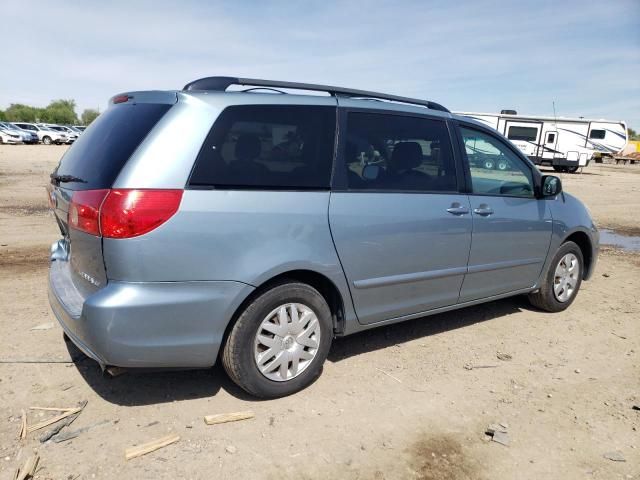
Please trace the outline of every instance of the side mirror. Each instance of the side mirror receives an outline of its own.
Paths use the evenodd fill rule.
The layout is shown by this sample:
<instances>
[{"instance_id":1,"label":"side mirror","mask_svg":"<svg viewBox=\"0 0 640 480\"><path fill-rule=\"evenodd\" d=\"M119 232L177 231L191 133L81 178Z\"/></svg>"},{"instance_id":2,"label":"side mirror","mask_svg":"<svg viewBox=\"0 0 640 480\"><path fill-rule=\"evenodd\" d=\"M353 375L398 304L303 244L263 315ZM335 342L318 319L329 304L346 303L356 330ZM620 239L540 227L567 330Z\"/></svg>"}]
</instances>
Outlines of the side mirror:
<instances>
[{"instance_id":1,"label":"side mirror","mask_svg":"<svg viewBox=\"0 0 640 480\"><path fill-rule=\"evenodd\" d=\"M562 184L560 178L550 175L546 175L542 177L542 197L554 197L562 192Z\"/></svg>"},{"instance_id":2,"label":"side mirror","mask_svg":"<svg viewBox=\"0 0 640 480\"><path fill-rule=\"evenodd\" d=\"M376 180L378 177L380 173L381 167L378 165L370 164L366 164L368 165L365 165L362 171L362 178L363 178L370 181L372 180Z\"/></svg>"}]
</instances>

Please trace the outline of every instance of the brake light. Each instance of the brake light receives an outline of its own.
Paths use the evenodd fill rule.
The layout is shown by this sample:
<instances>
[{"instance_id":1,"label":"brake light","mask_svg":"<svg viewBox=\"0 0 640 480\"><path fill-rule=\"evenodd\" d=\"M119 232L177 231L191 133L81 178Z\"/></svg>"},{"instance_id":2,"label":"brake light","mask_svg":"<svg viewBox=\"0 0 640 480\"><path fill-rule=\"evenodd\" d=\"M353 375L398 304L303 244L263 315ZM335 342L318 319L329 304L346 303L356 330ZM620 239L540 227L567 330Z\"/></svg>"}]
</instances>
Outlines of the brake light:
<instances>
[{"instance_id":1,"label":"brake light","mask_svg":"<svg viewBox=\"0 0 640 480\"><path fill-rule=\"evenodd\" d=\"M109 192L106 188L99 190L94 190L78 191L73 194L69 207L68 214L68 225L73 228L95 236L100 236L100 228L99 219L100 208L105 198Z\"/></svg>"},{"instance_id":2,"label":"brake light","mask_svg":"<svg viewBox=\"0 0 640 480\"><path fill-rule=\"evenodd\" d=\"M110 190L92 190L75 192L72 198L69 214L69 226L84 231L93 235L119 239L140 236L153 230L171 218L178 210L183 192L182 190L163 190L114 189Z\"/></svg>"},{"instance_id":3,"label":"brake light","mask_svg":"<svg viewBox=\"0 0 640 480\"><path fill-rule=\"evenodd\" d=\"M115 189L110 191L101 209L100 215L102 235L107 238L128 238L142 235L156 228L173 216L179 208L183 190L141 190Z\"/></svg>"}]
</instances>

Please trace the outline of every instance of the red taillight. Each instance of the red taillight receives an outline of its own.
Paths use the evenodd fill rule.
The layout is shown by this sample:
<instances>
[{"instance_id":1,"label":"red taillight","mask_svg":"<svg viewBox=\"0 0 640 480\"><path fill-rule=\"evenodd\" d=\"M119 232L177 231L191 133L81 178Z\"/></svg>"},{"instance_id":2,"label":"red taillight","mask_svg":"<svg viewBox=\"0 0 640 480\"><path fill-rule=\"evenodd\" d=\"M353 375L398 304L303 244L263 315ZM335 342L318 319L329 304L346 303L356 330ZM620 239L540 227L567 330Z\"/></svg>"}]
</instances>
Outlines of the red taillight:
<instances>
[{"instance_id":1,"label":"red taillight","mask_svg":"<svg viewBox=\"0 0 640 480\"><path fill-rule=\"evenodd\" d=\"M115 189L110 191L100 210L100 219L102 236L109 238L129 238L145 234L161 225L174 215L180 206L183 190L141 190Z\"/></svg>"},{"instance_id":2,"label":"red taillight","mask_svg":"<svg viewBox=\"0 0 640 480\"><path fill-rule=\"evenodd\" d=\"M119 95L114 97L113 96L112 102L113 100L113 104L126 103L129 99L134 98L127 95Z\"/></svg>"},{"instance_id":3,"label":"red taillight","mask_svg":"<svg viewBox=\"0 0 640 480\"><path fill-rule=\"evenodd\" d=\"M114 189L112 190L92 190L75 192L70 203L68 220L69 226L93 235L109 238L129 238L139 236L149 232L164 223L175 214L180 206L183 190L154 190Z\"/></svg>"},{"instance_id":4,"label":"red taillight","mask_svg":"<svg viewBox=\"0 0 640 480\"><path fill-rule=\"evenodd\" d=\"M99 221L100 207L109 191L106 188L101 190L94 190L78 191L73 194L69 207L68 214L68 224L70 227L96 236L100 236L100 226Z\"/></svg>"}]
</instances>

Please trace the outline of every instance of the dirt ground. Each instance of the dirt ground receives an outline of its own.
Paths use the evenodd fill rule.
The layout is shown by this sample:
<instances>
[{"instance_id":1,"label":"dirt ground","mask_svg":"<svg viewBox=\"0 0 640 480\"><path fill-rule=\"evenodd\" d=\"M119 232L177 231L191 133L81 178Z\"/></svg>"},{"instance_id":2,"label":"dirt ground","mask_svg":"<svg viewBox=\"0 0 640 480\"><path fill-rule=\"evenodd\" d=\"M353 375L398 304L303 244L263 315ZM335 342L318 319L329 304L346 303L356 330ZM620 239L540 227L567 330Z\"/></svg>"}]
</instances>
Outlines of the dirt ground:
<instances>
[{"instance_id":1,"label":"dirt ground","mask_svg":"<svg viewBox=\"0 0 640 480\"><path fill-rule=\"evenodd\" d=\"M520 297L386 327L335 341L321 378L307 390L283 399L257 402L232 385L219 366L203 371L139 373L104 379L98 366L62 340L62 332L47 305L47 247L58 238L57 226L47 211L44 186L65 146L0 146L0 433L0 479L13 478L14 470L36 450L42 459L36 479L138 478L335 479L640 479L640 412L631 408L640 402L640 255L604 247L593 280L584 283L576 302L563 314L547 314L534 310ZM565 189L586 201L598 224L628 234L640 234L640 166L591 166L581 175L562 174ZM85 399L89 403L68 431L90 426L75 439L60 443L39 443L40 430L19 441L21 410L31 406L70 407ZM125 461L124 449L171 433L180 435L180 441L146 456ZM255 411L253 420L214 426L204 425L203 415L243 410ZM506 425L510 444L506 446L489 440L484 431L492 422ZM29 424L48 418L52 412L28 410ZM617 451L625 461L612 461L604 456ZM30 330L37 326L51 323L50 329Z\"/></svg>"}]
</instances>

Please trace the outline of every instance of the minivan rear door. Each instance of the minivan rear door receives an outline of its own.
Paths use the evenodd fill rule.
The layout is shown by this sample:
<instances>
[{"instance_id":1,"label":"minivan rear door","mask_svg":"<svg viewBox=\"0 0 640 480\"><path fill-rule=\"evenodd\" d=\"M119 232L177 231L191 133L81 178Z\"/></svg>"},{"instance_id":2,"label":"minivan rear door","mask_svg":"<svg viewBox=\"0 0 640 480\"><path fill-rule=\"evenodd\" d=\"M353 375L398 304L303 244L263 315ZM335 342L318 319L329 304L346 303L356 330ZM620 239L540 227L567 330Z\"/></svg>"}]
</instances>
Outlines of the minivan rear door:
<instances>
[{"instance_id":1,"label":"minivan rear door","mask_svg":"<svg viewBox=\"0 0 640 480\"><path fill-rule=\"evenodd\" d=\"M465 275L471 240L472 226L468 196L458 192L458 185L462 183L446 120L387 111L357 110L341 110L340 142L329 211L331 232L346 276L360 323L367 324L403 317L455 304Z\"/></svg>"},{"instance_id":2,"label":"minivan rear door","mask_svg":"<svg viewBox=\"0 0 640 480\"><path fill-rule=\"evenodd\" d=\"M95 120L67 151L52 174L49 189L50 198L63 239L58 242L58 249L65 253L71 269L71 275L75 286L85 295L106 285L106 275L102 253L102 237L71 228L68 223L69 207L75 193L93 190L105 190L110 189L119 173L131 155L158 121L171 107L171 103L149 103L145 101L137 101L132 97L124 102L111 106Z\"/></svg>"}]
</instances>

